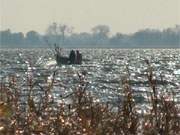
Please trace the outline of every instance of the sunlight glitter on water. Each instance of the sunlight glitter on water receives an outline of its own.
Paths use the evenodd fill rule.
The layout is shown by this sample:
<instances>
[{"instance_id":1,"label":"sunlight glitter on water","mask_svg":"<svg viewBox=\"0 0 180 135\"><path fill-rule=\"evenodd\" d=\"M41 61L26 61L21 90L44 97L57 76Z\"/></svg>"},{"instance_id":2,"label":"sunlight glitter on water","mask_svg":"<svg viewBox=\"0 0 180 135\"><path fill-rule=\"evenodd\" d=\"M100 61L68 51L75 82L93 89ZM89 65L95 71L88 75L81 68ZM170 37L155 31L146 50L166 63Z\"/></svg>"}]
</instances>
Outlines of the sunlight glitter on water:
<instances>
[{"instance_id":1,"label":"sunlight glitter on water","mask_svg":"<svg viewBox=\"0 0 180 135\"><path fill-rule=\"evenodd\" d=\"M127 66L129 71L131 82L132 88L136 94L134 94L138 102L145 104L148 97L144 92L149 91L147 79L147 65L145 62L146 58L150 62L152 66L154 71L154 75L157 80L158 86L162 91L159 93L166 91L171 92L172 89L174 93L176 93L175 97L178 105L180 101L180 69L179 71L180 64L180 49L80 49L83 55L83 59L88 59L88 61L84 61L82 65L65 65L57 66L55 61L54 56L50 50L46 49L1 49L0 60L1 69L0 70L1 74L0 75L1 80L8 81L7 76L12 75L16 75L20 83L19 85L23 87L24 81L26 80L27 74L31 73L35 81L36 81L43 86L51 78L54 71L57 71L56 78L56 85L60 84L64 87L58 88L54 88L54 95L57 100L62 96L69 94L75 87L78 83L78 78L77 73L82 71L86 73L86 79L89 83L87 89L98 99L96 100L104 102L107 101L112 102L117 99L121 95L122 89L121 81L123 77L127 75ZM70 50L66 50L63 52L67 55ZM162 77L165 83L164 84L161 80Z\"/></svg>"}]
</instances>

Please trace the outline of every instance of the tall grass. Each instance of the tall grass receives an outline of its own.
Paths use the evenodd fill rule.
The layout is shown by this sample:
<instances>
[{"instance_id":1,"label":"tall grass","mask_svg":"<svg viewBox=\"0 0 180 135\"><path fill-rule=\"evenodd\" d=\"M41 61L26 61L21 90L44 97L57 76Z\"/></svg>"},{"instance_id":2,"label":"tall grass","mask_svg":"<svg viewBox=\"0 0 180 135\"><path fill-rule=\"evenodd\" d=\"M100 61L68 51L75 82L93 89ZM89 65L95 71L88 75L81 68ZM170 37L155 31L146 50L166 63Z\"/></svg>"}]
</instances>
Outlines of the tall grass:
<instances>
[{"instance_id":1,"label":"tall grass","mask_svg":"<svg viewBox=\"0 0 180 135\"><path fill-rule=\"evenodd\" d=\"M75 88L73 92L65 97L61 97L62 99L69 98L72 100L72 104L67 104L63 101L56 106L52 94L52 89L55 84L56 72L53 73L52 80L48 82L44 87L40 86L34 81L32 77L27 77L26 87L28 92L27 99L24 99L26 104L22 105L21 100L21 94L23 89L19 87L15 76L9 76L8 84L1 81L0 88L0 134L5 135L14 135L12 134L23 135L25 134L30 135L134 135L138 134L151 135L176 135L180 134L180 117L178 116L179 110L174 101L168 99L172 98L164 95L158 95L158 90L156 80L153 76L153 71L150 64L147 60L148 70L147 76L149 83L150 89L151 87L149 104L151 105L151 109L149 113L141 114L137 113L137 105L134 98L134 94L130 84L130 72L126 77L121 80L123 85L123 101L117 101L116 106L110 103L105 103L97 102L94 96L87 90L88 82L85 81L86 76L82 73L78 73L79 79L79 85ZM38 103L36 103L32 93L33 93L35 85L45 93L40 98ZM113 109L119 107L115 110Z\"/></svg>"}]
</instances>

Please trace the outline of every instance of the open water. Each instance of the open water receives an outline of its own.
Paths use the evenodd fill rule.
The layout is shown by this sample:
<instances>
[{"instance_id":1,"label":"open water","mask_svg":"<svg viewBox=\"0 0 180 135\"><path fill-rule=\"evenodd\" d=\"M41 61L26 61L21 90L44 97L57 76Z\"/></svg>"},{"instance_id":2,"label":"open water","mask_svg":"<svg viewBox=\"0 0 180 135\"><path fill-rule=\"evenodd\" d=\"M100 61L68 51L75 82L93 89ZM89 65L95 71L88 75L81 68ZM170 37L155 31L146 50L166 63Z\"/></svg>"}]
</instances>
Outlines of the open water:
<instances>
[{"instance_id":1,"label":"open water","mask_svg":"<svg viewBox=\"0 0 180 135\"><path fill-rule=\"evenodd\" d=\"M123 89L121 84L123 78L129 75L131 87L135 100L140 107L146 110L148 107L147 103L149 98L148 94L152 91L149 85L147 76L148 66L145 61L148 60L153 70L154 79L156 79L157 87L157 91L159 95L170 95L174 94L174 99L178 106L180 103L180 49L79 49L85 60L82 65L65 65L57 66L54 56L53 51L49 49L0 49L0 79L2 83L8 83L10 76L15 76L17 80L18 87L22 89L21 93L22 97L22 102L26 97L28 89L27 88L27 80L29 77L33 78L33 82L36 82L32 94L37 101L43 95L43 91L41 88L46 86L49 83L47 82L52 80L53 73L56 72L54 86L52 91L52 95L54 99L57 103L62 102L62 98L73 92L74 88L79 84L78 77L78 73L86 74L85 77L88 83L87 90L96 98L97 102L106 102L117 103L117 100L121 101L123 97L122 93ZM63 55L69 55L70 49L63 50ZM64 101L68 103L72 101L69 101L68 99Z\"/></svg>"}]
</instances>

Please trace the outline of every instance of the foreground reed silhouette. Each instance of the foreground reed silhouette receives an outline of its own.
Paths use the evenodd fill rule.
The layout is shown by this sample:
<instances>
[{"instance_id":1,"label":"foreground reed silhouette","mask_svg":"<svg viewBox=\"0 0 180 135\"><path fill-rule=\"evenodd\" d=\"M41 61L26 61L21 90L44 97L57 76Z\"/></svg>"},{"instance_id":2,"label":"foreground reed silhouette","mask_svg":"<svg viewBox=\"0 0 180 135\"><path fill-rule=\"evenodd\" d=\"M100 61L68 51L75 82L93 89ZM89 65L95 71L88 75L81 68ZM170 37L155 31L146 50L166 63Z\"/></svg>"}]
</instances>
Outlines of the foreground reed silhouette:
<instances>
[{"instance_id":1,"label":"foreground reed silhouette","mask_svg":"<svg viewBox=\"0 0 180 135\"><path fill-rule=\"evenodd\" d=\"M63 101L56 106L52 95L52 90L55 83L56 71L53 74L52 78L44 87L40 86L29 76L27 80L28 98L24 102L28 104L23 105L20 103L21 99L20 93L22 93L23 89L18 87L18 83L15 76L10 76L8 84L1 82L0 87L0 134L5 135L14 135L12 134L21 135L95 135L134 135L138 134L151 135L176 135L180 134L180 118L178 115L180 112L174 101L169 99L174 99L172 92L172 97L158 94L158 90L156 80L153 76L153 71L150 64L147 60L148 69L147 76L149 83L149 87L151 88L150 95L147 92L147 96L150 97L149 102L151 109L146 113L139 114L137 111L137 106L130 83L130 74L128 68L127 69L128 74L121 80L123 87L123 100L117 101L116 106L110 102L105 103L97 102L95 98L87 89L88 83L86 80L86 75L83 73L78 73L79 81L73 92L65 97L61 97L62 99L69 98L72 100L72 104L67 104ZM39 102L35 104L35 100L32 95L34 87L38 87L44 92L44 96L40 96Z\"/></svg>"}]
</instances>

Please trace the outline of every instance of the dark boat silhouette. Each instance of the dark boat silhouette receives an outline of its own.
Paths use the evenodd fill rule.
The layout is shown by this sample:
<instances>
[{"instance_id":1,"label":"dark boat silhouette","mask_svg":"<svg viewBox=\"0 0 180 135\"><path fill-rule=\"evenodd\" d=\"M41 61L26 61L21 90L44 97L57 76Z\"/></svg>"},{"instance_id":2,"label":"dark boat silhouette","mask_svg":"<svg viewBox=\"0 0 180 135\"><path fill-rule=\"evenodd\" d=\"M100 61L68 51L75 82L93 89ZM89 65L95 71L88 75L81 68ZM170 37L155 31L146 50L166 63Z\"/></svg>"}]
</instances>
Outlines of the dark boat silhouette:
<instances>
[{"instance_id":1,"label":"dark boat silhouette","mask_svg":"<svg viewBox=\"0 0 180 135\"><path fill-rule=\"evenodd\" d=\"M63 56L61 52L62 52L62 49L56 46L55 47L55 53L56 63L59 65L63 64L67 65L70 64L74 64L81 65L82 63L82 55L77 49L76 54L74 50L71 50L71 52L69 56L70 57L64 56ZM73 51L74 55L72 56L71 54Z\"/></svg>"},{"instance_id":2,"label":"dark boat silhouette","mask_svg":"<svg viewBox=\"0 0 180 135\"><path fill-rule=\"evenodd\" d=\"M56 62L58 65L65 64L70 64L69 58L64 56L59 56L61 55L56 54L55 58L56 56Z\"/></svg>"},{"instance_id":3,"label":"dark boat silhouette","mask_svg":"<svg viewBox=\"0 0 180 135\"><path fill-rule=\"evenodd\" d=\"M80 62L76 63L78 62L71 63L69 57L56 54L55 55L57 65L72 65L70 64L81 65L83 61L84 62L86 63L90 61L89 59L82 59ZM89 65L88 64L88 66L89 66Z\"/></svg>"}]
</instances>

